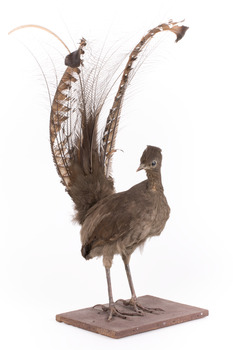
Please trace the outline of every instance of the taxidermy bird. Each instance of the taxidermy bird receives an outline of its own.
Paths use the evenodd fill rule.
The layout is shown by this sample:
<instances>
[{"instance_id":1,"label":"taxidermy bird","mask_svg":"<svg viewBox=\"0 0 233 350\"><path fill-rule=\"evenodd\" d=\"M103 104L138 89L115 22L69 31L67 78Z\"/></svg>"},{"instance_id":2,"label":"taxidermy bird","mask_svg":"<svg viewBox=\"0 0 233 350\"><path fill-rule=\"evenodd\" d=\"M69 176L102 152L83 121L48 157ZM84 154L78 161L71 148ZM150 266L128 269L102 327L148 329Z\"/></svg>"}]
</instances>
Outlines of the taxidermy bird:
<instances>
[{"instance_id":1,"label":"taxidermy bird","mask_svg":"<svg viewBox=\"0 0 233 350\"><path fill-rule=\"evenodd\" d=\"M112 157L115 151L115 142L125 93L139 65L139 59L150 40L158 33L164 31L173 32L176 36L176 43L182 38L188 28L177 22L170 21L152 29L139 41L130 54L122 74L112 107L109 112L104 130L100 133L98 129L98 122L107 97L115 82L112 82L113 73L108 75L108 80L104 77L105 62L101 65L98 60L86 70L85 49L87 42L82 38L79 47L76 51L69 54L65 59L66 69L58 85L51 105L50 126L50 139L53 159L62 182L74 203L75 211L75 219L81 226L82 256L87 260L97 257L103 257L103 262L106 272L109 300L109 307L102 306L103 310L107 312L109 321L115 316L124 318L128 315L141 315L145 312L162 311L161 309L150 309L138 303L132 279L129 264L131 255L137 247L142 246L148 238L160 235L169 217L170 210L165 196L161 179L161 172L162 156L160 148L153 146L147 146L141 157L138 170L145 170L148 179L123 192L115 193L114 186L114 181L111 175L111 165ZM119 254L123 260L131 292L131 299L122 303L132 311L126 313L119 311L113 298L110 275L111 265L115 254Z\"/></svg>"}]
</instances>

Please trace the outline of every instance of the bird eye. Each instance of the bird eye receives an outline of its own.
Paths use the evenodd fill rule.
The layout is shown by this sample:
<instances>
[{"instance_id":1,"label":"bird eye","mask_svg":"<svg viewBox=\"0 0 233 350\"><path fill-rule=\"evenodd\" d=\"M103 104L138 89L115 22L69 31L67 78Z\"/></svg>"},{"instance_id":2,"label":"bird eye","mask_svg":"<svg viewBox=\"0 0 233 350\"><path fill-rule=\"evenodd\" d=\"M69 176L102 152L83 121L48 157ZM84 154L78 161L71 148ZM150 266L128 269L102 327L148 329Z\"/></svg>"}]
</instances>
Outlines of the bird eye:
<instances>
[{"instance_id":1,"label":"bird eye","mask_svg":"<svg viewBox=\"0 0 233 350\"><path fill-rule=\"evenodd\" d=\"M151 164L154 168L155 167L157 163L154 159Z\"/></svg>"}]
</instances>

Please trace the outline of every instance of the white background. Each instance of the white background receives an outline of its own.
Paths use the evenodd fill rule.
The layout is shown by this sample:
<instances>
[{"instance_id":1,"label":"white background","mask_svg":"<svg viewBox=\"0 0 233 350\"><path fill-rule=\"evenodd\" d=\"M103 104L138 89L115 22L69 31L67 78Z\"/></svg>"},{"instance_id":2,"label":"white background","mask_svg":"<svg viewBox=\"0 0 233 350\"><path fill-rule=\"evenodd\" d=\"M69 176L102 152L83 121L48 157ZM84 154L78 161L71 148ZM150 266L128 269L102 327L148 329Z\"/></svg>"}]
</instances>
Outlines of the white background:
<instances>
[{"instance_id":1,"label":"white background","mask_svg":"<svg viewBox=\"0 0 233 350\"><path fill-rule=\"evenodd\" d=\"M1 31L1 164L1 263L1 335L2 349L110 349L171 349L202 349L211 348L232 349L232 296L233 292L232 273L233 260L232 255L232 153L233 149L232 134L232 19L230 1L181 1L84 1L36 1L7 1L2 10ZM18 40L26 42L26 29L7 37L7 32L18 25L33 23L48 27L59 35L72 47L67 27L77 43L81 37L102 42L110 32L114 39L130 38L126 46L129 52L147 30L170 18L184 19L190 28L183 40L176 45L168 37L169 45L162 45L158 55L154 54L135 79L125 104L116 147L125 150L115 155L113 173L118 191L126 189L145 178L145 174L135 172L142 152L148 143L163 149L163 182L171 211L171 216L163 233L146 244L142 255L137 250L132 258L131 267L138 296L148 294L209 309L211 315L207 318L119 340L114 340L55 322L55 314L87 307L108 301L105 274L101 260L85 261L80 254L79 226L71 224L73 212L71 201L60 182L51 158L48 129L49 107L46 89L40 70L28 51ZM121 260L116 256L112 270L113 292L116 298L129 298L129 290ZM47 70L41 53L43 68ZM36 30L32 31L31 35L39 35ZM57 42L60 51L62 46Z\"/></svg>"}]
</instances>

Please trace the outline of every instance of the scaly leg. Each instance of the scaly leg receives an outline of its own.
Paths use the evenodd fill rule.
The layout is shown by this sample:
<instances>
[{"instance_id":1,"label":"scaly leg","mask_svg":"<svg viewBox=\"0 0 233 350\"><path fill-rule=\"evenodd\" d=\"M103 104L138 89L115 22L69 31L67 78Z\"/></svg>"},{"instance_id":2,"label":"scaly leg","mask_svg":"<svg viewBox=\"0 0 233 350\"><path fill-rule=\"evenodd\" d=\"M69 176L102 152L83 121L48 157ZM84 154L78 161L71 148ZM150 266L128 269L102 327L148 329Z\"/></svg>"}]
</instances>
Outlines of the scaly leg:
<instances>
[{"instance_id":1,"label":"scaly leg","mask_svg":"<svg viewBox=\"0 0 233 350\"><path fill-rule=\"evenodd\" d=\"M104 305L96 305L93 307L100 306L101 306L102 310L109 313L108 320L109 321L115 316L125 319L127 315L128 316L135 316L138 314L136 313L129 313L118 311L113 300L112 288L111 281L110 272L110 268L105 267L106 271L106 275L108 288L109 304L108 308Z\"/></svg>"},{"instance_id":2,"label":"scaly leg","mask_svg":"<svg viewBox=\"0 0 233 350\"><path fill-rule=\"evenodd\" d=\"M103 305L103 310L105 311L109 311L109 315L108 320L111 320L113 316L117 316L121 318L126 318L126 316L119 312L116 308L113 300L112 289L110 273L110 268L105 268L106 270L106 274L108 289L109 303L109 307L104 307Z\"/></svg>"},{"instance_id":3,"label":"scaly leg","mask_svg":"<svg viewBox=\"0 0 233 350\"><path fill-rule=\"evenodd\" d=\"M137 300L132 278L129 263L129 259L124 259L123 257L123 260L125 264L125 268L129 284L131 292L131 298L129 301L120 299L119 301L122 301L125 306L133 306L134 309L138 315L143 315L143 311L150 312L148 313L159 312L163 312L164 310L160 308L148 308L141 305Z\"/></svg>"}]
</instances>

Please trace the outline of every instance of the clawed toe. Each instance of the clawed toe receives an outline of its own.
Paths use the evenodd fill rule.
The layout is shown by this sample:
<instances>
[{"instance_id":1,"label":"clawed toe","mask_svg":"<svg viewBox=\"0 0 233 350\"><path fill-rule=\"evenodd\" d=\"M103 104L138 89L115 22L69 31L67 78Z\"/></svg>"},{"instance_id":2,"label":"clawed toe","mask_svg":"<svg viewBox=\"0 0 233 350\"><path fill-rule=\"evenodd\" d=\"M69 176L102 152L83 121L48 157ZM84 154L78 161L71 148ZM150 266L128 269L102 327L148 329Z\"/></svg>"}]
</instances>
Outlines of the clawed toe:
<instances>
[{"instance_id":1,"label":"clawed toe","mask_svg":"<svg viewBox=\"0 0 233 350\"><path fill-rule=\"evenodd\" d=\"M119 299L117 302L121 301L125 306L130 306L134 308L135 312L139 315L143 315L143 311L150 313L160 314L160 313L164 312L164 310L160 308L149 308L142 305L136 299L130 298L132 299L128 300Z\"/></svg>"},{"instance_id":2,"label":"clawed toe","mask_svg":"<svg viewBox=\"0 0 233 350\"><path fill-rule=\"evenodd\" d=\"M119 317L123 319L126 319L126 315L125 315L118 310L116 309L115 305L112 305L108 307L103 306L102 308L103 310L104 311L109 313L108 320L109 322L113 317L114 316Z\"/></svg>"},{"instance_id":3,"label":"clawed toe","mask_svg":"<svg viewBox=\"0 0 233 350\"><path fill-rule=\"evenodd\" d=\"M124 319L128 318L125 316L134 316L138 314L134 313L131 313L119 311L114 304L107 306L99 304L98 304L94 306L94 308L99 306L100 307L101 307L103 311L108 313L108 321L110 321L114 316L119 317L123 319Z\"/></svg>"},{"instance_id":4,"label":"clawed toe","mask_svg":"<svg viewBox=\"0 0 233 350\"><path fill-rule=\"evenodd\" d=\"M134 308L134 311L136 312L127 312L121 311L116 308L115 303L109 306L108 306L100 304L95 305L93 308L100 307L103 311L108 313L108 321L110 321L114 316L119 317L126 320L127 316L143 316L143 312L140 310L136 308ZM116 303L121 300L126 307L128 304L124 304L124 302L128 303L127 302L121 299L116 301Z\"/></svg>"},{"instance_id":5,"label":"clawed toe","mask_svg":"<svg viewBox=\"0 0 233 350\"><path fill-rule=\"evenodd\" d=\"M132 301L130 300L118 299L116 303L118 302L122 302L124 306L133 306L135 313L134 315L143 316L143 311L138 308L138 306L135 302L134 304L130 302Z\"/></svg>"}]
</instances>

